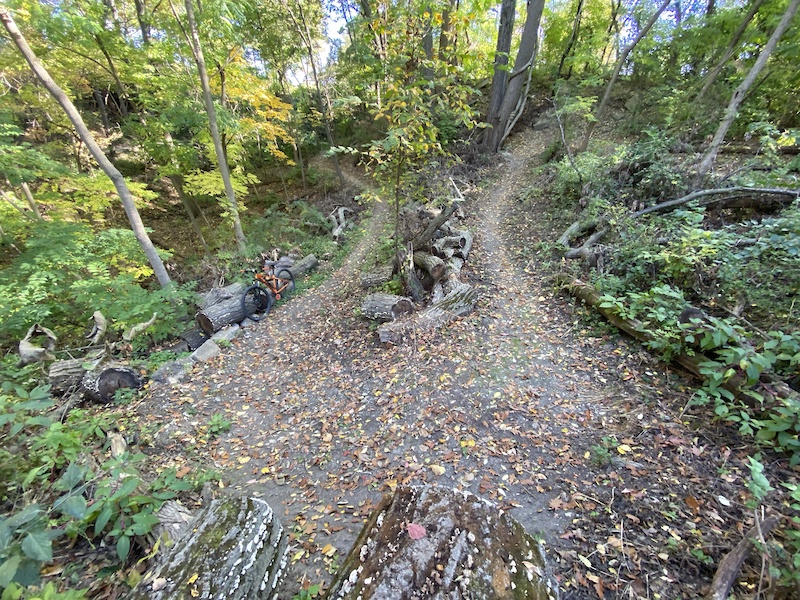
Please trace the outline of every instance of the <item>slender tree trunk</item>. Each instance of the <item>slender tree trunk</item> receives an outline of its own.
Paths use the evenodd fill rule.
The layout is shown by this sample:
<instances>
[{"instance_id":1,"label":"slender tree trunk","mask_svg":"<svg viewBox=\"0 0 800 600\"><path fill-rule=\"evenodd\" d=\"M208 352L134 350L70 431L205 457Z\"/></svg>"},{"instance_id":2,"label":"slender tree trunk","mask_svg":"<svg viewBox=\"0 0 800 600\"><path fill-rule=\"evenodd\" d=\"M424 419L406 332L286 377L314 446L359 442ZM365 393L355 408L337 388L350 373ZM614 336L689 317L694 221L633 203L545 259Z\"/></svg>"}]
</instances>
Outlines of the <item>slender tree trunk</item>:
<instances>
[{"instance_id":1,"label":"slender tree trunk","mask_svg":"<svg viewBox=\"0 0 800 600\"><path fill-rule=\"evenodd\" d=\"M523 110L538 45L538 30L544 6L544 0L530 0L528 4L528 11L512 73L508 76L508 82L499 111L498 126L487 130L487 140L484 147L491 152L498 152Z\"/></svg>"},{"instance_id":2,"label":"slender tree trunk","mask_svg":"<svg viewBox=\"0 0 800 600\"><path fill-rule=\"evenodd\" d=\"M136 14L142 36L143 45L148 45L150 41L150 25L147 16L146 6L144 0L134 0Z\"/></svg>"},{"instance_id":3,"label":"slender tree trunk","mask_svg":"<svg viewBox=\"0 0 800 600\"><path fill-rule=\"evenodd\" d=\"M11 206L21 214L25 218L32 221L36 220L34 216L30 212L25 210L10 194L0 189L0 196Z\"/></svg>"},{"instance_id":4,"label":"slender tree trunk","mask_svg":"<svg viewBox=\"0 0 800 600\"><path fill-rule=\"evenodd\" d=\"M503 0L501 5L500 18L493 70L493 75L488 108L486 122L492 129L500 127L499 112L505 93L508 82L508 73L507 68L512 41L514 24L516 13L516 0ZM488 150L493 151L490 147L490 136L487 129L484 140L484 145Z\"/></svg>"},{"instance_id":5,"label":"slender tree trunk","mask_svg":"<svg viewBox=\"0 0 800 600\"><path fill-rule=\"evenodd\" d=\"M246 250L246 239L242 228L236 196L231 183L230 174L217 122L215 109L211 92L208 75L193 10L192 0L185 0L186 11L194 57L196 62L203 92L204 103L209 121L209 127L216 153L218 166L223 182L233 223L236 243L240 253L244 254Z\"/></svg>"},{"instance_id":6,"label":"slender tree trunk","mask_svg":"<svg viewBox=\"0 0 800 600\"><path fill-rule=\"evenodd\" d=\"M607 86L603 97L595 112L593 121L589 123L584 137L578 151L583 153L588 148L588 144L592 134L598 123L610 99L612 90L619 76L619 74L628 56L638 43L643 39L672 0L664 0L648 21L640 30L636 37L622 52L616 64L610 80Z\"/></svg>"},{"instance_id":7,"label":"slender tree trunk","mask_svg":"<svg viewBox=\"0 0 800 600\"><path fill-rule=\"evenodd\" d=\"M564 65L574 50L574 46L577 40L580 28L584 4L584 0L578 0L572 31L566 47L561 57L557 73L557 78L561 78ZM571 76L571 65L567 79Z\"/></svg>"},{"instance_id":8,"label":"slender tree trunk","mask_svg":"<svg viewBox=\"0 0 800 600\"><path fill-rule=\"evenodd\" d=\"M0 223L0 243L4 245L14 249L19 255L21 252L18 247L14 243L13 238L7 235L3 228Z\"/></svg>"},{"instance_id":9,"label":"slender tree trunk","mask_svg":"<svg viewBox=\"0 0 800 600\"><path fill-rule=\"evenodd\" d=\"M699 101L703 98L715 82L725 65L732 56L747 28L754 18L763 2L763 0L753 0L748 12L731 38L729 43L718 62L708 74L701 90L698 94L696 100Z\"/></svg>"},{"instance_id":10,"label":"slender tree trunk","mask_svg":"<svg viewBox=\"0 0 800 600\"><path fill-rule=\"evenodd\" d=\"M601 67L606 64L606 57L607 51L610 60L614 47L617 46L618 32L618 17L621 6L622 0L611 0L611 11L609 23L606 33L606 38L601 56L600 63Z\"/></svg>"},{"instance_id":11,"label":"slender tree trunk","mask_svg":"<svg viewBox=\"0 0 800 600\"><path fill-rule=\"evenodd\" d=\"M736 117L738 110L748 91L758 77L781 38L789 26L800 5L800 0L791 0L781 20L767 43L761 51L756 61L745 78L733 94L715 135L698 168L696 183L700 183L713 166L717 155L727 132Z\"/></svg>"},{"instance_id":12,"label":"slender tree trunk","mask_svg":"<svg viewBox=\"0 0 800 600\"><path fill-rule=\"evenodd\" d=\"M103 125L104 133L108 135L110 128L110 122L106 105L105 99L100 91L96 89L93 92L93 96L98 107L98 110L100 114Z\"/></svg>"},{"instance_id":13,"label":"slender tree trunk","mask_svg":"<svg viewBox=\"0 0 800 600\"><path fill-rule=\"evenodd\" d=\"M115 186L133 231L149 262L159 283L165 288L172 282L161 259L146 231L134 202L133 197L122 175L107 158L91 134L74 105L59 86L54 81L28 45L6 8L0 6L0 18L14 43L44 86L60 105L97 162Z\"/></svg>"},{"instance_id":14,"label":"slender tree trunk","mask_svg":"<svg viewBox=\"0 0 800 600\"><path fill-rule=\"evenodd\" d=\"M36 202L28 185L25 181L20 184L28 204L35 216L38 221L42 221L43 219L37 203Z\"/></svg>"},{"instance_id":15,"label":"slender tree trunk","mask_svg":"<svg viewBox=\"0 0 800 600\"><path fill-rule=\"evenodd\" d=\"M449 36L451 24L451 20L450 17L453 4L452 0L451 0L450 7L442 11L442 22L440 27L440 31L438 49L438 57L441 62L445 62L447 58L447 54L449 43Z\"/></svg>"},{"instance_id":16,"label":"slender tree trunk","mask_svg":"<svg viewBox=\"0 0 800 600\"><path fill-rule=\"evenodd\" d=\"M118 101L118 106L122 117L126 119L128 115L127 98L128 94L127 89L120 77L112 58L106 49L104 44L99 36L95 34L94 39L98 47L105 58L109 68L109 71L113 77L119 98Z\"/></svg>"}]
</instances>

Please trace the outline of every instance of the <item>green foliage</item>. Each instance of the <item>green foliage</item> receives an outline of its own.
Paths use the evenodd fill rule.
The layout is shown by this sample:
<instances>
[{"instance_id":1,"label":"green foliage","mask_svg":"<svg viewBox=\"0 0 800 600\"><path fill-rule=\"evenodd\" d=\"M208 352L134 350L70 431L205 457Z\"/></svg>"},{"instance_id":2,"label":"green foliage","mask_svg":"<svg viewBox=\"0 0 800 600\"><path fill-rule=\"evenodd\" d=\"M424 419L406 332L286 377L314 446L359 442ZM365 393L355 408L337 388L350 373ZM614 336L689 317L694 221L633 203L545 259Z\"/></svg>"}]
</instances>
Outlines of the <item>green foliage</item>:
<instances>
[{"instance_id":1,"label":"green foliage","mask_svg":"<svg viewBox=\"0 0 800 600\"><path fill-rule=\"evenodd\" d=\"M212 437L216 437L231 430L232 423L233 422L220 413L215 413L210 419L208 425L208 431Z\"/></svg>"},{"instance_id":2,"label":"green foliage","mask_svg":"<svg viewBox=\"0 0 800 600\"><path fill-rule=\"evenodd\" d=\"M176 319L184 314L186 308L174 300L189 297L188 289L177 289L148 291L141 284L151 271L132 232L128 230L110 229L95 233L88 226L58 222L43 222L36 225L23 253L0 273L0 345L10 345L16 343L32 323L46 323L60 336L76 338L82 334L85 324L95 310L100 310L110 322L112 330L120 332L134 324L148 320L154 311L159 314L159 320L147 333L157 339L162 339L170 333Z\"/></svg>"}]
</instances>

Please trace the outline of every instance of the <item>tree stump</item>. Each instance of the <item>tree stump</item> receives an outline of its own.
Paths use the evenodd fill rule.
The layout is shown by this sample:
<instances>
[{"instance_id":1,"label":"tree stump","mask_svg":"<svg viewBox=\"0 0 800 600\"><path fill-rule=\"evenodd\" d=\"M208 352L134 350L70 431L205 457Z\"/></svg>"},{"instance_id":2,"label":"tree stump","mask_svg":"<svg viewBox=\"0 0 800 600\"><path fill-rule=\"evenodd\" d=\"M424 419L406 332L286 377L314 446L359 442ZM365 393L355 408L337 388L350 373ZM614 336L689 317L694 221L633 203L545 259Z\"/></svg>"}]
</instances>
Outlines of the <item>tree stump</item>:
<instances>
[{"instance_id":1,"label":"tree stump","mask_svg":"<svg viewBox=\"0 0 800 600\"><path fill-rule=\"evenodd\" d=\"M261 499L231 497L212 501L207 508L202 509L170 551L127 597L127 600L174 600L183 599L218 600L264 600L271 599L286 565L287 537L269 505Z\"/></svg>"},{"instance_id":2,"label":"tree stump","mask_svg":"<svg viewBox=\"0 0 800 600\"><path fill-rule=\"evenodd\" d=\"M473 311L477 300L477 291L467 284L457 283L445 297L414 316L410 318L383 324L378 329L379 338L381 342L387 343L400 344L414 331L429 331L441 327L460 316L468 314Z\"/></svg>"},{"instance_id":3,"label":"tree stump","mask_svg":"<svg viewBox=\"0 0 800 600\"><path fill-rule=\"evenodd\" d=\"M107 364L85 372L81 384L85 398L96 402L109 403L113 401L116 391L122 389L141 389L142 381L137 371L127 366Z\"/></svg>"},{"instance_id":4,"label":"tree stump","mask_svg":"<svg viewBox=\"0 0 800 600\"><path fill-rule=\"evenodd\" d=\"M326 598L333 600L409 598L452 600L510 600L514 599L553 600L559 598L557 585L549 570L540 544L517 522L506 515L496 506L470 493L435 487L400 488L392 495L384 498L369 518L334 580Z\"/></svg>"},{"instance_id":5,"label":"tree stump","mask_svg":"<svg viewBox=\"0 0 800 600\"><path fill-rule=\"evenodd\" d=\"M412 313L414 310L413 304L410 299L400 296L384 293L374 293L366 296L362 301L361 308L363 315L369 319L383 322L392 321L403 315Z\"/></svg>"}]
</instances>

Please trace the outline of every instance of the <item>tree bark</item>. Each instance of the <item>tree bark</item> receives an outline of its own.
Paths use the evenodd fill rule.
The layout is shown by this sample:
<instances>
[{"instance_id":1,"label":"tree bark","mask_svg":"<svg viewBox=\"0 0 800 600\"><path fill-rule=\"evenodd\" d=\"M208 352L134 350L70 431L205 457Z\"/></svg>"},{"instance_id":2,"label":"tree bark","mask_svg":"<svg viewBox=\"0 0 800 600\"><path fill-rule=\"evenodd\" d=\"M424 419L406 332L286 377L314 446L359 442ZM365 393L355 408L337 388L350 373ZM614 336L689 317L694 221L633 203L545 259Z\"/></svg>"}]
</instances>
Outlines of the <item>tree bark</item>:
<instances>
[{"instance_id":1,"label":"tree bark","mask_svg":"<svg viewBox=\"0 0 800 600\"><path fill-rule=\"evenodd\" d=\"M319 263L315 255L309 254L299 261L296 262L288 268L295 280L300 278L310 272L316 269Z\"/></svg>"},{"instance_id":2,"label":"tree bark","mask_svg":"<svg viewBox=\"0 0 800 600\"><path fill-rule=\"evenodd\" d=\"M393 271L392 266L385 266L383 269L361 274L360 279L360 284L362 288L367 289L376 287L388 282L392 279Z\"/></svg>"},{"instance_id":3,"label":"tree bark","mask_svg":"<svg viewBox=\"0 0 800 600\"><path fill-rule=\"evenodd\" d=\"M578 0L574 18L572 31L567 44L561 57L557 73L557 78L561 78L564 65L569 58L574 49L574 46L577 40L580 28L584 4L584 0ZM568 73L565 79L569 79L572 72L572 66L570 63Z\"/></svg>"},{"instance_id":4,"label":"tree bark","mask_svg":"<svg viewBox=\"0 0 800 600\"><path fill-rule=\"evenodd\" d=\"M620 72L630 53L636 46L646 35L672 0L664 0L658 8L631 43L624 48L616 64L613 72L600 103L595 111L594 118L588 125L585 135L578 149L579 152L585 152L588 147L589 141L610 99L613 88L619 76Z\"/></svg>"},{"instance_id":5,"label":"tree bark","mask_svg":"<svg viewBox=\"0 0 800 600\"><path fill-rule=\"evenodd\" d=\"M84 365L84 359L69 359L52 362L48 371L48 383L50 384L52 393L57 396L62 396L70 394L79 390L82 379L86 372Z\"/></svg>"},{"instance_id":6,"label":"tree bark","mask_svg":"<svg viewBox=\"0 0 800 600\"><path fill-rule=\"evenodd\" d=\"M398 295L383 293L374 293L366 296L363 300L361 306L362 313L366 318L383 322L387 322L395 320L402 315L411 314L414 310L411 300Z\"/></svg>"},{"instance_id":7,"label":"tree bark","mask_svg":"<svg viewBox=\"0 0 800 600\"><path fill-rule=\"evenodd\" d=\"M228 497L214 500L198 514L169 552L127 596L127 600L173 600L179 598L242 600L265 600L274 597L274 591L284 571L288 540L271 507L261 499Z\"/></svg>"},{"instance_id":8,"label":"tree bark","mask_svg":"<svg viewBox=\"0 0 800 600\"><path fill-rule=\"evenodd\" d=\"M30 48L6 8L0 8L0 19L17 47L41 82L62 108L99 165L115 186L132 229L152 268L157 279L163 288L172 282L164 265L146 231L134 202L133 197L122 175L107 158L88 129L76 108L63 91L55 82Z\"/></svg>"},{"instance_id":9,"label":"tree bark","mask_svg":"<svg viewBox=\"0 0 800 600\"><path fill-rule=\"evenodd\" d=\"M218 126L215 109L203 52L194 15L192 0L185 0L186 9L192 49L200 78L206 112L209 120L209 129L213 142L219 170L224 186L233 223L236 243L240 253L246 253L246 240L241 223L236 196L231 182L229 169Z\"/></svg>"},{"instance_id":10,"label":"tree bark","mask_svg":"<svg viewBox=\"0 0 800 600\"><path fill-rule=\"evenodd\" d=\"M713 139L698 168L696 183L699 184L713 167L715 160L726 134L736 117L739 108L744 99L746 94L765 66L767 61L790 24L800 4L800 0L791 0L781 20L767 43L761 51L756 61L745 78L733 94Z\"/></svg>"},{"instance_id":11,"label":"tree bark","mask_svg":"<svg viewBox=\"0 0 800 600\"><path fill-rule=\"evenodd\" d=\"M461 316L465 316L474 310L478 295L476 290L467 284L459 283L440 301L433 304L423 311L410 318L382 325L378 330L379 338L381 342L399 345L408 339L408 336L413 334L417 331L431 331L441 327Z\"/></svg>"},{"instance_id":12,"label":"tree bark","mask_svg":"<svg viewBox=\"0 0 800 600\"><path fill-rule=\"evenodd\" d=\"M732 187L728 188L713 189L696 191L679 198L664 202L633 213L634 218L655 212L659 212L685 204L691 201L700 199L697 204L702 206L740 200L744 198L757 198L751 204L757 205L763 203L763 198L768 198L772 201L782 204L789 204L800 196L800 189L794 190L775 188ZM715 196L717 195L728 195L724 198L702 199L708 196Z\"/></svg>"},{"instance_id":13,"label":"tree bark","mask_svg":"<svg viewBox=\"0 0 800 600\"><path fill-rule=\"evenodd\" d=\"M202 309L197 313L195 318L196 322L202 331L210 336L228 325L236 323L240 323L246 318L242 306L242 295L240 294L223 300Z\"/></svg>"},{"instance_id":14,"label":"tree bark","mask_svg":"<svg viewBox=\"0 0 800 600\"><path fill-rule=\"evenodd\" d=\"M500 16L494 63L494 71L491 88L486 123L493 128L499 127L499 113L508 81L508 66L516 12L516 0L502 0L500 12ZM488 145L488 136L484 140Z\"/></svg>"},{"instance_id":15,"label":"tree bark","mask_svg":"<svg viewBox=\"0 0 800 600\"><path fill-rule=\"evenodd\" d=\"M420 597L481 600L524 598L534 600L554 600L558 598L558 586L549 569L541 545L519 524L493 504L472 494L431 486L415 488L399 488L394 494L383 499L368 520L330 587L327 598L337 600L407 598L411 589Z\"/></svg>"},{"instance_id":16,"label":"tree bark","mask_svg":"<svg viewBox=\"0 0 800 600\"><path fill-rule=\"evenodd\" d=\"M435 282L440 279L446 274L446 268L444 262L441 258L425 252L419 251L415 251L413 255L414 264L427 272Z\"/></svg>"},{"instance_id":17,"label":"tree bark","mask_svg":"<svg viewBox=\"0 0 800 600\"><path fill-rule=\"evenodd\" d=\"M490 152L498 152L522 112L524 106L533 65L538 47L538 30L544 6L544 0L530 0L528 4L528 12L515 62L513 71L508 77L508 81L498 115L497 126L486 130L484 149Z\"/></svg>"}]
</instances>

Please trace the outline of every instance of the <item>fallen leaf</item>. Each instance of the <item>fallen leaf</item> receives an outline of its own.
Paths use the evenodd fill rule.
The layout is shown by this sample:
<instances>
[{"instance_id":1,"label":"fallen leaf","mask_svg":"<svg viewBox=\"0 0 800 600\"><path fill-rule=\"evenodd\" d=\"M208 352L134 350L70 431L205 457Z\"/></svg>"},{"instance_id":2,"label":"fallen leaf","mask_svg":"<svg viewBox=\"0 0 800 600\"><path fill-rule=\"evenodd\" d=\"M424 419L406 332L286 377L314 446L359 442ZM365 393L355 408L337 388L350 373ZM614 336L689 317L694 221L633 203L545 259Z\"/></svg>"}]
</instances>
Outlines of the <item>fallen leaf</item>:
<instances>
[{"instance_id":1,"label":"fallen leaf","mask_svg":"<svg viewBox=\"0 0 800 600\"><path fill-rule=\"evenodd\" d=\"M442 476L445 472L446 470L443 466L435 464L430 466L431 471L438 476Z\"/></svg>"},{"instance_id":2,"label":"fallen leaf","mask_svg":"<svg viewBox=\"0 0 800 600\"><path fill-rule=\"evenodd\" d=\"M192 584L198 579L199 575L198 573L194 573L187 581L187 585L191 585Z\"/></svg>"},{"instance_id":3,"label":"fallen leaf","mask_svg":"<svg viewBox=\"0 0 800 600\"><path fill-rule=\"evenodd\" d=\"M627 453L632 452L632 448L627 444L620 444L617 448L618 453L623 454L623 455Z\"/></svg>"},{"instance_id":4,"label":"fallen leaf","mask_svg":"<svg viewBox=\"0 0 800 600\"><path fill-rule=\"evenodd\" d=\"M424 526L417 524L413 523L409 523L407 526L408 533L412 540L417 540L426 537L426 530Z\"/></svg>"}]
</instances>

